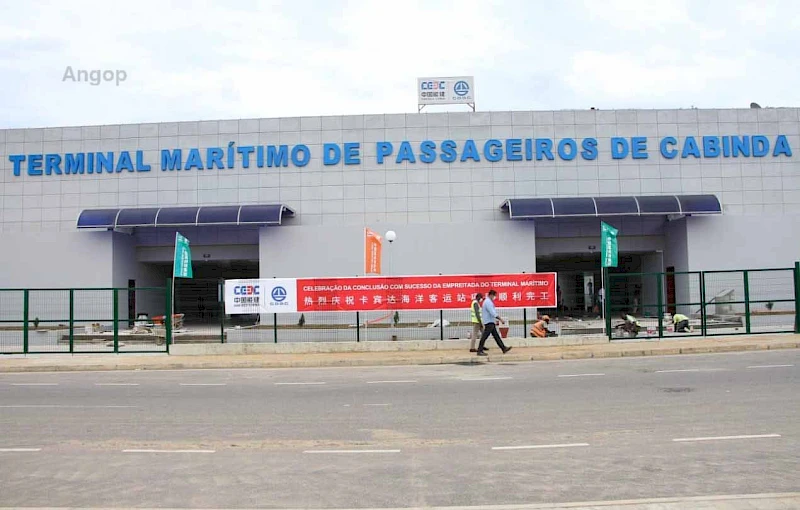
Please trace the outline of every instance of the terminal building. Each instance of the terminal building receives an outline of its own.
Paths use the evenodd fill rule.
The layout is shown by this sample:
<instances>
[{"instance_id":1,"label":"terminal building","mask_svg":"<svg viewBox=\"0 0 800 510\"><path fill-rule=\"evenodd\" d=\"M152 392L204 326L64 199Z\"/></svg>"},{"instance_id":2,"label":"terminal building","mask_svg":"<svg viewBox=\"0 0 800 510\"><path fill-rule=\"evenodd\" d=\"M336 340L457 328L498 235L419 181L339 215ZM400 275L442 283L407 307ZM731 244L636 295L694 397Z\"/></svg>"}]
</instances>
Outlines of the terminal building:
<instances>
[{"instance_id":1,"label":"terminal building","mask_svg":"<svg viewBox=\"0 0 800 510\"><path fill-rule=\"evenodd\" d=\"M405 275L534 272L557 272L563 307L578 315L587 305L587 284L600 285L600 221L619 228L619 273L789 267L800 257L800 121L797 108L748 108L742 109L499 111L238 119L167 123L50 127L0 130L0 288L138 287L163 285L171 275L176 231L190 239L195 279L181 283L178 300L216 302L218 279L363 275L364 229L397 232L397 241L384 246L384 274ZM653 285L624 290L652 302Z\"/></svg>"}]
</instances>

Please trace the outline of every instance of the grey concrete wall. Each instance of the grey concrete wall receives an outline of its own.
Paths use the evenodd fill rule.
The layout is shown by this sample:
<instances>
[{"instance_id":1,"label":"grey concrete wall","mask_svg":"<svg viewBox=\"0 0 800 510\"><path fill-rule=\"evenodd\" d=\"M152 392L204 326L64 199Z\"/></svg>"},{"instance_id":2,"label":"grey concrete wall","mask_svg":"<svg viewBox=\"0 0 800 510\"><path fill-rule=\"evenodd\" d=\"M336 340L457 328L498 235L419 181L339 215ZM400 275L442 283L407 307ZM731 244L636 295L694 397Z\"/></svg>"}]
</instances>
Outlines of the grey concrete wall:
<instances>
[{"instance_id":1,"label":"grey concrete wall","mask_svg":"<svg viewBox=\"0 0 800 510\"><path fill-rule=\"evenodd\" d=\"M667 222L665 230L664 270L672 266L677 274L689 271L687 224L688 218L683 218L678 220ZM687 305L687 303L697 302L700 296L699 283L699 275L674 274L675 286L675 302L684 304L676 307L676 311L689 316L699 307Z\"/></svg>"},{"instance_id":2,"label":"grey concrete wall","mask_svg":"<svg viewBox=\"0 0 800 510\"><path fill-rule=\"evenodd\" d=\"M5 249L0 260L12 259L0 273L0 286L108 286L123 273L112 274L110 241L98 250L91 249L98 234L74 231L78 213L85 208L271 203L282 202L299 214L285 226L262 229L211 229L188 233L195 247L258 243L262 276L361 275L362 227L397 230L400 239L387 252L394 274L481 272L535 270L534 224L511 222L498 206L508 197L606 196L640 194L715 193L726 210L723 218L689 218L686 269L786 265L796 258L800 211L800 110L793 108L764 109L468 112L199 121L165 123L0 130L0 229ZM513 138L597 138L600 155L596 160L487 161L473 162L396 163L393 157L378 165L374 142L386 140L395 143L395 155L404 139L419 149L419 142L454 140L462 150L464 141ZM160 171L160 149L228 146L306 143L313 157L306 167L243 168L240 156L232 170ZM114 174L14 176L7 155L142 150L153 171ZM664 136L676 136L785 134L795 154L791 157L685 158L665 159L658 152L657 141ZM360 142L362 164L324 166L321 161L322 143ZM648 136L650 158L613 160L609 147L614 137ZM575 238L565 246L577 248L596 236L577 224L559 226L555 234L541 231L540 238ZM629 245L636 237L659 236L643 220L631 231L623 219L619 248L650 250L655 241L643 247ZM135 235L138 245L170 246L175 232L142 230ZM65 262L69 271L39 263L36 275L26 265L43 257ZM758 242L742 243L743 232L758 233ZM541 241L538 252L565 248ZM684 256L665 249L667 259L684 262ZM117 255L121 267L131 267L129 255ZM45 239L52 250L40 250Z\"/></svg>"},{"instance_id":3,"label":"grey concrete wall","mask_svg":"<svg viewBox=\"0 0 800 510\"><path fill-rule=\"evenodd\" d=\"M218 204L285 203L299 211L298 224L311 225L413 224L503 220L498 205L508 197L689 193L715 193L721 198L727 214L800 214L800 125L797 108L709 110L600 110L466 112L199 121L172 123L40 128L0 131L0 220L3 232L73 231L80 209L97 207ZM396 163L394 157L377 165L375 141L394 142L396 152L404 139L418 147L422 140L453 140L462 148L464 140L473 139L480 145L489 138L504 139L513 137L596 138L600 151L597 160L564 160L473 162ZM242 168L239 156L235 169L173 172L159 170L160 149L224 147L230 142L239 145L307 143L313 158L306 167ZM91 175L14 176L8 154L37 154L125 150L142 150L146 160L154 165L152 172ZM658 151L657 141L664 136L785 134L795 153L793 157L733 158L663 158ZM324 166L321 161L322 143L360 142L362 164ZM611 137L645 136L650 139L649 159L613 159L610 153Z\"/></svg>"},{"instance_id":4,"label":"grey concrete wall","mask_svg":"<svg viewBox=\"0 0 800 510\"><path fill-rule=\"evenodd\" d=\"M641 301L644 314L654 316L659 312L657 306L659 297L658 288L658 276L642 276L642 288ZM663 252L659 251L657 252L649 253L642 256L641 272L649 275L653 273L661 273L663 270ZM662 289L662 300L664 295L663 287Z\"/></svg>"},{"instance_id":5,"label":"grey concrete wall","mask_svg":"<svg viewBox=\"0 0 800 510\"><path fill-rule=\"evenodd\" d=\"M534 222L500 222L405 225L380 224L371 226L382 233L394 228L398 239L392 244L385 242L383 256L383 273L397 275L456 274L528 272L536 271L536 243ZM300 277L363 276L363 227L287 227L262 229L260 270L262 278L281 277ZM355 314L318 314L305 314L307 323L350 322L355 324ZM437 311L410 312L401 312L401 320L428 324L439 319ZM469 320L468 309L444 313L446 321ZM296 324L300 314L280 314L280 324ZM522 310L500 312L514 320L522 317ZM373 320L385 314L379 312L362 314L361 320ZM291 248L304 245L304 249Z\"/></svg>"},{"instance_id":6,"label":"grey concrete wall","mask_svg":"<svg viewBox=\"0 0 800 510\"><path fill-rule=\"evenodd\" d=\"M588 254L592 252L597 252L600 245L600 240L598 235L591 237L561 238L539 238L536 245L537 255L542 256L574 253L581 254ZM621 253L630 252L645 252L663 250L665 245L664 237L660 236L627 236L618 238L618 248ZM596 247L593 251L588 248L592 246Z\"/></svg>"},{"instance_id":7,"label":"grey concrete wall","mask_svg":"<svg viewBox=\"0 0 800 510\"><path fill-rule=\"evenodd\" d=\"M532 272L536 270L536 240L534 222L500 222L402 225L398 224L372 224L372 228L382 233L391 229L397 232L397 240L391 244L385 241L383 254L384 274L405 275L510 272ZM266 228L262 230L260 268L262 277L358 276L364 274L363 261L364 244L362 227L296 227Z\"/></svg>"},{"instance_id":8,"label":"grey concrete wall","mask_svg":"<svg viewBox=\"0 0 800 510\"><path fill-rule=\"evenodd\" d=\"M192 242L191 247L194 264L201 264L205 261L213 262L237 260L250 260L255 261L259 260L259 247L257 244L251 245L196 245ZM167 246L146 246L134 247L136 260L146 263L172 263L174 256L174 244ZM207 259L204 255L208 255Z\"/></svg>"},{"instance_id":9,"label":"grey concrete wall","mask_svg":"<svg viewBox=\"0 0 800 510\"><path fill-rule=\"evenodd\" d=\"M712 218L688 218L687 228L689 263L693 270L713 271L718 270L777 268L789 268L794 266L795 261L800 260L800 223L781 216L724 216ZM750 300L779 299L793 299L793 281L791 271L754 272L749 275ZM725 290L734 290L734 299L741 300L744 295L743 276L739 273L706 274L707 299ZM790 310L790 304L776 304L774 310ZM765 305L760 304L753 307L763 310ZM737 310L744 311L740 305Z\"/></svg>"},{"instance_id":10,"label":"grey concrete wall","mask_svg":"<svg viewBox=\"0 0 800 510\"><path fill-rule=\"evenodd\" d=\"M784 267L793 266L795 261L800 260L800 222L778 215L748 216L730 216L725 215L717 217L697 217L687 218L687 239L689 263L693 270L709 270Z\"/></svg>"},{"instance_id":11,"label":"grey concrete wall","mask_svg":"<svg viewBox=\"0 0 800 510\"><path fill-rule=\"evenodd\" d=\"M0 288L60 289L82 287L107 287L111 284L113 259L111 234L107 232L50 232L46 233L6 233L2 235L2 248L0 252ZM29 300L29 319L67 321L69 317L69 292L65 290L51 291L31 290ZM75 291L75 317L100 318L113 317L109 292L89 291ZM2 291L0 295L0 320L21 320L23 307L23 293Z\"/></svg>"}]
</instances>

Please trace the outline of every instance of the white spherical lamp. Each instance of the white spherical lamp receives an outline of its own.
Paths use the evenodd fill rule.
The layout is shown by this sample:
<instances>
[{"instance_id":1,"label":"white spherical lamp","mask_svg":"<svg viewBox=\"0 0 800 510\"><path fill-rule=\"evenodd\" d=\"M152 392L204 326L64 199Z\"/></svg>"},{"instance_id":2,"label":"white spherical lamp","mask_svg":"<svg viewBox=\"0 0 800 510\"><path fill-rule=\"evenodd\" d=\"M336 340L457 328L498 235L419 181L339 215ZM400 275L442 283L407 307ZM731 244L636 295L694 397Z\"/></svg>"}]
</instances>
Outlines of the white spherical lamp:
<instances>
[{"instance_id":1,"label":"white spherical lamp","mask_svg":"<svg viewBox=\"0 0 800 510\"><path fill-rule=\"evenodd\" d=\"M395 241L397 236L395 231L391 230L390 230L386 232L385 237L387 241L391 243Z\"/></svg>"}]
</instances>

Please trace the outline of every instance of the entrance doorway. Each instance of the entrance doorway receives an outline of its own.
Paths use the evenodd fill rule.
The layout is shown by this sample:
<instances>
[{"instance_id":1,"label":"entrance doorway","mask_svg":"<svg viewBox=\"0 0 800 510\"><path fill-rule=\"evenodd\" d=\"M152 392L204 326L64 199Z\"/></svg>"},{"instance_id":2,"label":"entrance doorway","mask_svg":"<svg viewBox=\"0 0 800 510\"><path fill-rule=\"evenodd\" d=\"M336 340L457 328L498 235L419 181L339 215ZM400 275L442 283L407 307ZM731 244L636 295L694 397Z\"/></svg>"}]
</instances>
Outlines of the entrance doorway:
<instances>
[{"instance_id":1,"label":"entrance doorway","mask_svg":"<svg viewBox=\"0 0 800 510\"><path fill-rule=\"evenodd\" d=\"M227 279L236 279L259 278L259 261L231 260L227 261L198 261L193 264L193 278L176 278L174 284L174 313L183 315L183 323L188 328L201 326L218 325L224 318L224 297L222 293L222 283ZM166 270L170 275L171 265L164 264L162 270Z\"/></svg>"},{"instance_id":2,"label":"entrance doorway","mask_svg":"<svg viewBox=\"0 0 800 510\"><path fill-rule=\"evenodd\" d=\"M555 253L537 258L536 267L538 272L554 272L558 274L557 289L559 306L556 310L542 311L542 313L552 313L559 317L571 317L584 319L601 317L602 313L601 307L600 292L603 286L600 252L592 253ZM645 304L657 303L657 285L655 279L636 275L630 278L616 279L610 293L603 289L604 297L612 296L614 307L624 307L634 314L646 315L655 311ZM630 252L618 254L618 267L605 269L611 274L626 273L649 273L662 271L662 254L658 252Z\"/></svg>"}]
</instances>

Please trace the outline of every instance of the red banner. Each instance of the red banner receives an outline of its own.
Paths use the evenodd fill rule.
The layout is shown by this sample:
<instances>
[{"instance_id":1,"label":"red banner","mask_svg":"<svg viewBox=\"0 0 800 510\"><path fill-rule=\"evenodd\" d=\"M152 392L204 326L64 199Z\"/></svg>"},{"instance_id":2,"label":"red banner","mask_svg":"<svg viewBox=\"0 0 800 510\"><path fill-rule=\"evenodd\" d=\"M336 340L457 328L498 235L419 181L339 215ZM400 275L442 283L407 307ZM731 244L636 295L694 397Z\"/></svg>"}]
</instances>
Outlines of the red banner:
<instances>
[{"instance_id":1,"label":"red banner","mask_svg":"<svg viewBox=\"0 0 800 510\"><path fill-rule=\"evenodd\" d=\"M540 307L547 308L556 307L556 273L414 276L345 278L297 278L297 312L331 311L416 310L443 310L468 308L475 294L481 292L485 297L491 288L497 292L496 307L507 308Z\"/></svg>"}]
</instances>

